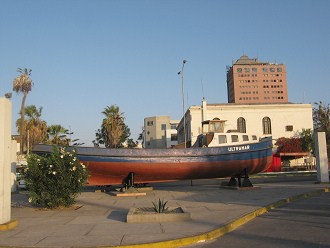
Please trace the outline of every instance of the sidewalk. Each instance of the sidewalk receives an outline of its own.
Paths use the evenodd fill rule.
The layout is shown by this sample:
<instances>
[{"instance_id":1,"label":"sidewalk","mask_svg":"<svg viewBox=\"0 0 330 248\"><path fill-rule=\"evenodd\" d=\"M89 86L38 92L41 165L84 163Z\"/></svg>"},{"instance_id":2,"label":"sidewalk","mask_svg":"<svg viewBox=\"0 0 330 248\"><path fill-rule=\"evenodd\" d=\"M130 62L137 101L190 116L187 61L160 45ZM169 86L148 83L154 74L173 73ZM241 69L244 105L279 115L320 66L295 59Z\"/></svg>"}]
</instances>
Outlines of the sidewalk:
<instances>
[{"instance_id":1,"label":"sidewalk","mask_svg":"<svg viewBox=\"0 0 330 248\"><path fill-rule=\"evenodd\" d=\"M248 190L232 190L220 188L220 184L223 180L218 179L212 180L194 180L192 187L188 181L158 184L152 184L153 190L148 192L146 196L124 197L113 196L103 192L84 192L78 197L76 210L42 210L29 207L26 194L22 193L12 195L12 220L18 220L18 226L12 230L0 232L0 246L29 247L73 247L120 246L141 245L137 247L153 247L153 245L142 245L150 243L163 242L154 245L154 247L171 247L191 244L216 237L220 232L221 228L245 215L275 203L283 203L296 196L325 189L329 189L329 185L315 184L316 177L312 176L304 176L297 179L293 177L269 178L256 178L251 180L258 189ZM182 207L191 213L192 221L153 223L126 223L126 216L130 208L137 207L152 207L152 202L160 199L167 201L169 207Z\"/></svg>"}]
</instances>

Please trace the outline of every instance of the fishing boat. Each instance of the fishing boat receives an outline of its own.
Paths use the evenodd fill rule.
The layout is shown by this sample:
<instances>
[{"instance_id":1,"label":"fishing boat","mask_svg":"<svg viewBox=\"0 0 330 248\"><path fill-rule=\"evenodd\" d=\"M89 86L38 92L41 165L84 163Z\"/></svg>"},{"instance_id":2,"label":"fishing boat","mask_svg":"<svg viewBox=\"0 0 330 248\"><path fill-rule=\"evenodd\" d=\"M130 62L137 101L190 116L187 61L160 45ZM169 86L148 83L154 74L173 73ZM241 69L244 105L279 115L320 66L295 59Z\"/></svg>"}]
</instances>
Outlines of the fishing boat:
<instances>
[{"instance_id":1,"label":"fishing boat","mask_svg":"<svg viewBox=\"0 0 330 248\"><path fill-rule=\"evenodd\" d=\"M130 185L181 180L194 179L204 179L229 177L233 178L258 173L267 170L271 164L272 160L272 137L267 137L258 139L256 136L250 136L246 134L237 132L219 132L213 128L212 132L208 132L200 135L194 145L188 148L178 149L173 148L165 149L117 149L86 147L75 147L78 159L87 166L90 172L90 176L88 180L88 185ZM34 146L33 152L39 154L51 153L53 148L49 145L40 144ZM205 125L212 126L213 122L208 121Z\"/></svg>"}]
</instances>

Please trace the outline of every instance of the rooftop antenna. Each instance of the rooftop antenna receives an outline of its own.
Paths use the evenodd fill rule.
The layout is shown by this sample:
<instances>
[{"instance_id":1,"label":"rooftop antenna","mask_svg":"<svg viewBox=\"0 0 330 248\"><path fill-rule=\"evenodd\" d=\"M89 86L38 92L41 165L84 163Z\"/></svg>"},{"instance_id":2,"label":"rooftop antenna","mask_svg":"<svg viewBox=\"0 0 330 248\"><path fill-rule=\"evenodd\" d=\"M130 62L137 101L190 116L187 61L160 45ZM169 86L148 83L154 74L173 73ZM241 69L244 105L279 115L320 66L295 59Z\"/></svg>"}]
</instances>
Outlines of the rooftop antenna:
<instances>
[{"instance_id":1,"label":"rooftop antenna","mask_svg":"<svg viewBox=\"0 0 330 248\"><path fill-rule=\"evenodd\" d=\"M303 95L302 103L306 103L305 102L306 90L305 92L304 90Z\"/></svg>"}]
</instances>

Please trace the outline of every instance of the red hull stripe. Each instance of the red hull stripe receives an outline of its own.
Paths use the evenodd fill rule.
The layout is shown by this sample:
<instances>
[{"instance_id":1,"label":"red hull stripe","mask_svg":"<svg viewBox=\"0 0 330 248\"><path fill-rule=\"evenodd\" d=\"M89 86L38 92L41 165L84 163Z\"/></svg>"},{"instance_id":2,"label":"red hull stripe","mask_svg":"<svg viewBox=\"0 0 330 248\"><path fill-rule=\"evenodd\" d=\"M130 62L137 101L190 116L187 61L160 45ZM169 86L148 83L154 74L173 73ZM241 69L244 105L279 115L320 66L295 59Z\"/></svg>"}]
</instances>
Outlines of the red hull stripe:
<instances>
[{"instance_id":1,"label":"red hull stripe","mask_svg":"<svg viewBox=\"0 0 330 248\"><path fill-rule=\"evenodd\" d=\"M134 172L134 177L135 183L159 182L180 180L217 178L237 176L239 174L246 168L249 174L253 174L261 172L267 169L271 165L272 157L271 156L260 159L254 159L247 161L213 162L197 162L175 163L134 163L134 164L118 162L114 163L100 162L91 161L85 162L91 172L89 180L89 184L94 185L107 185L122 184L124 179L127 177L130 172Z\"/></svg>"}]
</instances>

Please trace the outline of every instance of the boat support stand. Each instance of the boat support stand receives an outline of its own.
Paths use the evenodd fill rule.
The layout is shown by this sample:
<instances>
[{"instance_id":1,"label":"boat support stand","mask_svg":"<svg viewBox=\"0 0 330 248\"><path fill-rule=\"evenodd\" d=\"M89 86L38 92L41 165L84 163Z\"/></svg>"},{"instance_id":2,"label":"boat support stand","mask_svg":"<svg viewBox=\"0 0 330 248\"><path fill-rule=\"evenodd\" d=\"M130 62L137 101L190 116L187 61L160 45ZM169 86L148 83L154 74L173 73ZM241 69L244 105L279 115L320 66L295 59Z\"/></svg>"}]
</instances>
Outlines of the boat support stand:
<instances>
[{"instance_id":1,"label":"boat support stand","mask_svg":"<svg viewBox=\"0 0 330 248\"><path fill-rule=\"evenodd\" d=\"M134 172L130 172L127 177L123 180L122 184L122 188L120 190L125 196L129 196L146 195L146 192L144 191L149 191L153 190L153 187L149 187L145 186L148 184L144 183L135 183L135 174Z\"/></svg>"},{"instance_id":2,"label":"boat support stand","mask_svg":"<svg viewBox=\"0 0 330 248\"><path fill-rule=\"evenodd\" d=\"M250 180L248 175L248 171L246 167L237 177L237 181L235 177L231 177L230 182L229 180L228 186L233 187L244 188L249 187L253 187L253 185ZM243 182L241 181L242 179L243 177Z\"/></svg>"},{"instance_id":3,"label":"boat support stand","mask_svg":"<svg viewBox=\"0 0 330 248\"><path fill-rule=\"evenodd\" d=\"M123 180L123 186L121 190L121 191L125 191L129 189L131 189L135 187L134 182L134 172L130 172L127 177Z\"/></svg>"}]
</instances>

